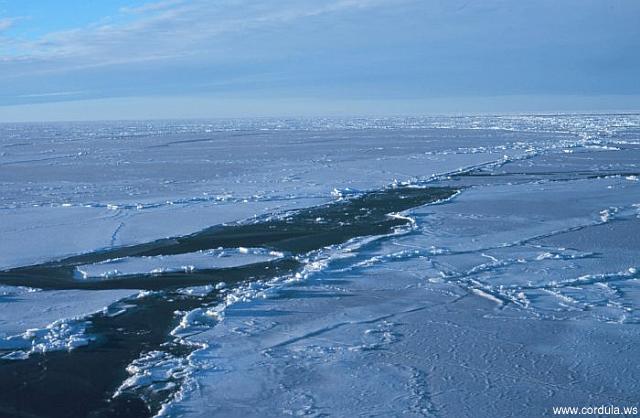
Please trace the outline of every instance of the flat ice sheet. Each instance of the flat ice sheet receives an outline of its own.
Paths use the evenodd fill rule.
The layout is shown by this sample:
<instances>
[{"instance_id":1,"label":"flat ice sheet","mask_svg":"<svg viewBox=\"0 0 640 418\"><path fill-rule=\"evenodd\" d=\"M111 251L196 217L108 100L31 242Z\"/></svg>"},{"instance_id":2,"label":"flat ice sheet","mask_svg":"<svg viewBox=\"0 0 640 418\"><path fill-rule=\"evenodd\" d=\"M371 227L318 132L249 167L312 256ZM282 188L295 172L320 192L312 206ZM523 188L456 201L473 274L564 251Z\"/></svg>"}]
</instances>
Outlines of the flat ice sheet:
<instances>
[{"instance_id":1,"label":"flat ice sheet","mask_svg":"<svg viewBox=\"0 0 640 418\"><path fill-rule=\"evenodd\" d=\"M83 280L107 279L125 275L140 274L152 275L157 273L183 271L188 272L196 270L229 268L270 261L282 257L282 253L259 248L239 248L235 249L228 249L210 250L167 256L139 257L128 257L110 260L98 263L76 266L76 278Z\"/></svg>"}]
</instances>

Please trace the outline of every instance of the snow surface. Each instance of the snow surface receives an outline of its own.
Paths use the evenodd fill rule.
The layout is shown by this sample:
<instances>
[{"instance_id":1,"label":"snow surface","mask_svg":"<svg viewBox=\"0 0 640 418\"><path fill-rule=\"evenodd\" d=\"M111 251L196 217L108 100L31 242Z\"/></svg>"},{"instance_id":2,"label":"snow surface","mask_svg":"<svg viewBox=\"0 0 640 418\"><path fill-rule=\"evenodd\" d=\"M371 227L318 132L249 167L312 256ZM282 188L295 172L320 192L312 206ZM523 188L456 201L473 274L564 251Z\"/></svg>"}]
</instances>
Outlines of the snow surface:
<instances>
[{"instance_id":1,"label":"snow surface","mask_svg":"<svg viewBox=\"0 0 640 418\"><path fill-rule=\"evenodd\" d=\"M224 321L207 332L189 338L195 341L216 344L192 357L191 364L198 370L183 399L165 410L166 416L316 416L323 415L490 417L497 416L543 416L552 405L591 403L595 404L635 405L637 401L637 349L634 343L640 337L638 327L615 328L602 322L566 321L546 322L521 311L516 317L503 315L494 301L472 296L455 285L424 282L424 259L411 259L352 273L327 272L306 283L283 288L271 298L236 304L226 309Z\"/></svg>"},{"instance_id":2,"label":"snow surface","mask_svg":"<svg viewBox=\"0 0 640 418\"><path fill-rule=\"evenodd\" d=\"M145 353L130 366L120 392L142 387L157 392L182 381L180 389L159 415L196 417L221 416L351 415L476 417L549 415L552 405L637 405L639 371L637 367L640 312L640 182L640 118L636 115L490 116L486 117L137 123L52 125L5 125L0 128L0 235L0 266L5 269L99 249L191 233L206 227L323 203L357 192L402 182L460 187L462 193L447 201L404 212L413 225L388 236L364 238L309 254L304 269L296 275L224 290L225 298L218 306L198 308L185 314L171 336L200 348L183 359L160 351ZM56 292L15 290L31 301L15 310L0 298L0 308L13 313L0 329L6 336L22 311L60 308L36 327L43 328L59 319L83 316L55 298ZM159 268L206 267L180 259L151 257L114 260L80 268L89 277L107 276L116 264L137 272ZM132 293L104 293L105 300L86 299L87 313ZM472 168L481 169L484 175L449 176ZM196 295L214 290L205 286L182 290ZM65 340L72 345L81 333Z\"/></svg>"}]
</instances>

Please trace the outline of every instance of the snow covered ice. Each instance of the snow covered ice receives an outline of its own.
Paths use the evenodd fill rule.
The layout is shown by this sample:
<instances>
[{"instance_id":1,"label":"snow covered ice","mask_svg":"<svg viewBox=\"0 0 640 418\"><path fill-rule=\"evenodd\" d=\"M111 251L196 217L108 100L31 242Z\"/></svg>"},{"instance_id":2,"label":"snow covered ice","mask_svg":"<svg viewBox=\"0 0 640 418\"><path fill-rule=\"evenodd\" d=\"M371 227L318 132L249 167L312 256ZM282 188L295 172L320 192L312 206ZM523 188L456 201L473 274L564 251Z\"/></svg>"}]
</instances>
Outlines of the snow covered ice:
<instances>
[{"instance_id":1,"label":"snow covered ice","mask_svg":"<svg viewBox=\"0 0 640 418\"><path fill-rule=\"evenodd\" d=\"M143 330L136 312L167 325L152 327L149 337L127 337L128 351L119 354L120 377L103 383L111 395L104 402L139 399L147 416L404 416L473 417L551 415L552 405L637 405L640 307L640 121L637 115L520 116L171 122L0 125L0 351L4 370L28 370L37 356L62 364L80 353L93 353L96 363L119 327ZM0 397L2 408L15 399L6 394ZM398 207L381 220L375 212ZM423 192L434 195L407 206ZM2 389L16 384L5 377L0 382ZM206 246L217 239L230 245Z\"/></svg>"}]
</instances>

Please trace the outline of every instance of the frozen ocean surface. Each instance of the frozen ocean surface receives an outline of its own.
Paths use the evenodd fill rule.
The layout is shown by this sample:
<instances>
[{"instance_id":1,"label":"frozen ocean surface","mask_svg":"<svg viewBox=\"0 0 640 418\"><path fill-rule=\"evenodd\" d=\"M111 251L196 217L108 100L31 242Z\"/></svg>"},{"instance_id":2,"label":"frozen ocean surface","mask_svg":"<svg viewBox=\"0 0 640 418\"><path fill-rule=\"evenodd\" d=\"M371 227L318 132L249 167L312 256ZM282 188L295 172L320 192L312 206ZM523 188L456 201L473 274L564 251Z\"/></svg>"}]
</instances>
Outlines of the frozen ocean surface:
<instances>
[{"instance_id":1,"label":"frozen ocean surface","mask_svg":"<svg viewBox=\"0 0 640 418\"><path fill-rule=\"evenodd\" d=\"M114 399L143 399L142 408L129 416L437 416L441 417L552 416L552 406L638 406L640 303L640 115L521 116L175 122L134 122L0 125L0 314L0 368L29 371L38 357L62 364L88 352L100 362L100 347L109 347L110 320L127 330L138 314L162 309L165 326L152 326L155 343L125 340L140 347L119 358L123 370L104 384ZM0 412L14 409L17 395L0 397ZM388 207L393 216L381 220L376 214Z\"/></svg>"}]
</instances>

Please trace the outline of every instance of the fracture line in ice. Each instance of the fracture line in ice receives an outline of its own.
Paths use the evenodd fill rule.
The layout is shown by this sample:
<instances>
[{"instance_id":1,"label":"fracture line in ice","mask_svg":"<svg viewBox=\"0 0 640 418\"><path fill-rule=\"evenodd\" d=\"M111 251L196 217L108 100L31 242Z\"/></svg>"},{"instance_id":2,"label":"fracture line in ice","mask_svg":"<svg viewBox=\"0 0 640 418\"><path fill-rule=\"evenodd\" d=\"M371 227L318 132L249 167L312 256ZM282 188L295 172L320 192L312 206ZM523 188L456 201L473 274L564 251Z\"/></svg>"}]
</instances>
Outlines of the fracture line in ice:
<instances>
[{"instance_id":1,"label":"fracture line in ice","mask_svg":"<svg viewBox=\"0 0 640 418\"><path fill-rule=\"evenodd\" d=\"M267 281L260 280L247 283L232 289L222 289L223 299L219 304L209 307L202 307L183 313L180 323L171 331L171 335L177 344L191 345L196 348L186 359L184 369L181 386L163 406L156 416L165 416L170 415L171 405L198 386L193 373L198 368L215 368L215 364L207 364L201 363L198 357L198 352L208 348L207 344L194 343L188 337L204 331L224 319L225 310L230 306L239 302L243 302L261 298L276 296L283 285L306 280L314 275L326 270L329 264L340 259L353 257L355 251L370 243L383 238L405 234L415 229L415 223L413 219L403 213L391 215L398 216L409 221L409 225L405 227L399 227L389 234L378 236L369 236L354 238L342 244L332 246L307 254L300 259L304 264L301 270L292 275L281 276ZM147 391L148 386L152 387L157 383L149 377L154 375L153 364L140 368L139 363L145 363L143 356L138 363L132 363L131 371L132 375L121 387L121 391Z\"/></svg>"}]
</instances>

